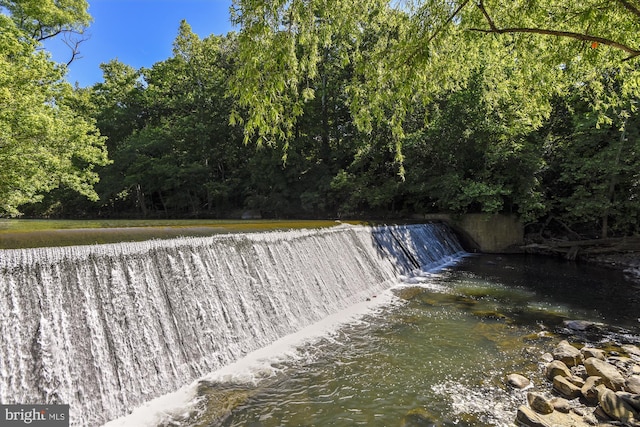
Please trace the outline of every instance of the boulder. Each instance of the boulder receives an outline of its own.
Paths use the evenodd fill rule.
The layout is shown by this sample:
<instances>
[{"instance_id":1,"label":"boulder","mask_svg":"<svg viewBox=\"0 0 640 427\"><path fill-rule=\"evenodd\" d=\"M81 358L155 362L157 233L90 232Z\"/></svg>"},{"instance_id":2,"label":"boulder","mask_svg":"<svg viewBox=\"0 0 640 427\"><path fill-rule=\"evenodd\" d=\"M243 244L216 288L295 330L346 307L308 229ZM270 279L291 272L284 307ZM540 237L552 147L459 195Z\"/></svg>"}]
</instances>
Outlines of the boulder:
<instances>
[{"instance_id":1,"label":"boulder","mask_svg":"<svg viewBox=\"0 0 640 427\"><path fill-rule=\"evenodd\" d=\"M435 417L430 412L423 408L416 408L409 411L402 419L400 423L401 427L426 426L434 426L438 425Z\"/></svg>"},{"instance_id":2,"label":"boulder","mask_svg":"<svg viewBox=\"0 0 640 427\"><path fill-rule=\"evenodd\" d=\"M606 354L604 350L589 347L585 347L580 350L580 351L583 356L584 359L587 359L591 357L594 357L601 360L605 360L606 358Z\"/></svg>"},{"instance_id":3,"label":"boulder","mask_svg":"<svg viewBox=\"0 0 640 427\"><path fill-rule=\"evenodd\" d=\"M553 412L554 408L550 401L545 398L541 393L535 392L529 392L527 395L527 400L530 407L537 413L544 414L548 414Z\"/></svg>"},{"instance_id":4,"label":"boulder","mask_svg":"<svg viewBox=\"0 0 640 427\"><path fill-rule=\"evenodd\" d=\"M564 413L568 413L571 411L572 407L569 401L568 400L561 397L553 397L550 402L552 405L554 410Z\"/></svg>"},{"instance_id":5,"label":"boulder","mask_svg":"<svg viewBox=\"0 0 640 427\"><path fill-rule=\"evenodd\" d=\"M608 363L614 366L623 374L631 374L632 370L635 365L635 363L631 358L625 357L613 356L615 357L609 357L607 360Z\"/></svg>"},{"instance_id":6,"label":"boulder","mask_svg":"<svg viewBox=\"0 0 640 427\"><path fill-rule=\"evenodd\" d=\"M553 378L553 388L563 396L569 399L574 399L579 397L582 395L581 388L570 382L567 378L560 375L558 375Z\"/></svg>"},{"instance_id":7,"label":"boulder","mask_svg":"<svg viewBox=\"0 0 640 427\"><path fill-rule=\"evenodd\" d=\"M560 426L583 427L590 427L591 424L587 422L586 417L580 416L571 411L568 413L563 413L556 411L545 415L537 413L525 405L523 405L518 408L516 419L517 424L529 427L556 427Z\"/></svg>"},{"instance_id":8,"label":"boulder","mask_svg":"<svg viewBox=\"0 0 640 427\"><path fill-rule=\"evenodd\" d=\"M573 376L579 377L582 380L586 379L589 376L584 365L581 364L570 368L571 372L572 372Z\"/></svg>"},{"instance_id":9,"label":"boulder","mask_svg":"<svg viewBox=\"0 0 640 427\"><path fill-rule=\"evenodd\" d=\"M554 359L553 360L553 355L550 353L544 353L540 358L541 361L545 363L551 363Z\"/></svg>"},{"instance_id":10,"label":"boulder","mask_svg":"<svg viewBox=\"0 0 640 427\"><path fill-rule=\"evenodd\" d=\"M616 391L622 390L625 384L625 380L616 367L606 362L593 357L585 360L584 365L587 371L590 376L598 376L602 378L604 385L613 390Z\"/></svg>"},{"instance_id":11,"label":"boulder","mask_svg":"<svg viewBox=\"0 0 640 427\"><path fill-rule=\"evenodd\" d=\"M625 387L626 391L636 394L640 394L640 375L632 375L626 380Z\"/></svg>"},{"instance_id":12,"label":"boulder","mask_svg":"<svg viewBox=\"0 0 640 427\"><path fill-rule=\"evenodd\" d=\"M527 378L519 374L514 373L507 376L507 385L514 388L519 389L523 389L530 386L531 385L531 381Z\"/></svg>"},{"instance_id":13,"label":"boulder","mask_svg":"<svg viewBox=\"0 0 640 427\"><path fill-rule=\"evenodd\" d=\"M567 377L571 376L571 372L567 366L563 362L558 360L554 360L546 366L545 371L546 376L549 380L553 380L554 377L559 375L562 376Z\"/></svg>"},{"instance_id":14,"label":"boulder","mask_svg":"<svg viewBox=\"0 0 640 427\"><path fill-rule=\"evenodd\" d=\"M622 348L625 352L631 356L635 356L636 359L640 360L640 347L633 345L628 344L630 345L623 345Z\"/></svg>"},{"instance_id":15,"label":"boulder","mask_svg":"<svg viewBox=\"0 0 640 427\"><path fill-rule=\"evenodd\" d=\"M615 420L630 424L636 423L638 413L623 399L614 392L603 385L598 386L599 396L599 404L605 413Z\"/></svg>"},{"instance_id":16,"label":"boulder","mask_svg":"<svg viewBox=\"0 0 640 427\"><path fill-rule=\"evenodd\" d=\"M566 378L568 381L580 388L585 384L585 380L584 379L580 377L575 375L572 375Z\"/></svg>"},{"instance_id":17,"label":"boulder","mask_svg":"<svg viewBox=\"0 0 640 427\"><path fill-rule=\"evenodd\" d=\"M563 339L554 349L552 353L555 360L559 360L569 367L578 365L582 363L583 357L581 352L567 341Z\"/></svg>"},{"instance_id":18,"label":"boulder","mask_svg":"<svg viewBox=\"0 0 640 427\"><path fill-rule=\"evenodd\" d=\"M521 405L517 411L516 420L522 425L529 427L550 427L550 425L543 420L539 415L527 406Z\"/></svg>"},{"instance_id":19,"label":"boulder","mask_svg":"<svg viewBox=\"0 0 640 427\"><path fill-rule=\"evenodd\" d=\"M597 404L598 400L598 393L596 387L602 383L602 378L598 376L590 376L585 380L585 384L581 388L581 393L588 403L593 404Z\"/></svg>"},{"instance_id":20,"label":"boulder","mask_svg":"<svg viewBox=\"0 0 640 427\"><path fill-rule=\"evenodd\" d=\"M585 331L591 328L595 325L594 322L592 322L584 320L565 320L563 323L566 328L576 331Z\"/></svg>"},{"instance_id":21,"label":"boulder","mask_svg":"<svg viewBox=\"0 0 640 427\"><path fill-rule=\"evenodd\" d=\"M640 412L640 394L636 394L625 392L616 392L617 395L629 404L632 408L638 412L639 410Z\"/></svg>"}]
</instances>

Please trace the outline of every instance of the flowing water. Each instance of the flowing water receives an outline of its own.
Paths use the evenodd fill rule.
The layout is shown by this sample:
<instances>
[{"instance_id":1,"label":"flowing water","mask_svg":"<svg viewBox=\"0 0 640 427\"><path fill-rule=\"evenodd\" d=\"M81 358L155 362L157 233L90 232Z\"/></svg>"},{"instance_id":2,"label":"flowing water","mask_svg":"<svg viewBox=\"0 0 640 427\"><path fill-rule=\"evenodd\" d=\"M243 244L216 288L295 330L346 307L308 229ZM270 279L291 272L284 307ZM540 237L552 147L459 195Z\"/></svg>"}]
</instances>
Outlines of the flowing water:
<instances>
[{"instance_id":1,"label":"flowing water","mask_svg":"<svg viewBox=\"0 0 640 427\"><path fill-rule=\"evenodd\" d=\"M173 421L181 425L261 426L509 426L514 425L517 406L526 402L526 392L510 390L505 384L506 375L516 372L531 378L535 386L545 388L539 360L542 354L550 350L564 337L575 342L614 346L626 343L640 343L640 285L618 272L539 257L483 255L466 258L456 265L435 273L414 276L392 291L399 299L375 314L338 329L335 333L301 347L289 362L274 364L276 374L250 384L204 380L199 387L201 402L190 418ZM568 328L572 319L596 322L584 331Z\"/></svg>"},{"instance_id":2,"label":"flowing water","mask_svg":"<svg viewBox=\"0 0 640 427\"><path fill-rule=\"evenodd\" d=\"M399 276L418 267L441 264L456 256L462 249L447 228L439 224L396 227L336 227L331 229L228 235L135 243L0 251L0 401L4 404L70 404L71 425L97 425L121 416L149 400L179 388L289 334L295 333L393 286Z\"/></svg>"},{"instance_id":3,"label":"flowing water","mask_svg":"<svg viewBox=\"0 0 640 427\"><path fill-rule=\"evenodd\" d=\"M543 258L474 256L462 257L460 245L444 225L430 224L398 227L343 226L330 229L232 235L95 246L0 251L0 403L70 403L72 425L93 426L105 423L129 426L316 426L511 425L524 393L507 390L503 376L517 371L542 384L538 357L564 336L581 341L606 341L613 345L639 341L640 291L638 284L617 273ZM355 312L343 326L323 330L315 325L344 312ZM583 331L568 329L565 320L586 319L598 324ZM302 338L283 352L270 347L298 333ZM152 401L161 408L153 414Z\"/></svg>"}]
</instances>

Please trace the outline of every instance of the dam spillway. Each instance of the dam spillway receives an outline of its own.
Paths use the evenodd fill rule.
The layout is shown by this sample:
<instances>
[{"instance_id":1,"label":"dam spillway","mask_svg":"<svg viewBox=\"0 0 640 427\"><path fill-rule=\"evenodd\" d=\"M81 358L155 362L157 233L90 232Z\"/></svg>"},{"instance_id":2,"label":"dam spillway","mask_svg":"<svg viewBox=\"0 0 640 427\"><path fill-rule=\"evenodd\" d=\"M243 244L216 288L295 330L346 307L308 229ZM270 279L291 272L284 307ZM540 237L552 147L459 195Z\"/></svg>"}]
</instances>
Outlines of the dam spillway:
<instances>
[{"instance_id":1,"label":"dam spillway","mask_svg":"<svg viewBox=\"0 0 640 427\"><path fill-rule=\"evenodd\" d=\"M446 225L436 223L388 227L342 226L326 229L255 233L103 245L29 249L0 251L0 401L4 404L70 404L71 425L98 425L123 415L148 400L174 390L251 352L393 286L399 276L445 263L463 251Z\"/></svg>"}]
</instances>

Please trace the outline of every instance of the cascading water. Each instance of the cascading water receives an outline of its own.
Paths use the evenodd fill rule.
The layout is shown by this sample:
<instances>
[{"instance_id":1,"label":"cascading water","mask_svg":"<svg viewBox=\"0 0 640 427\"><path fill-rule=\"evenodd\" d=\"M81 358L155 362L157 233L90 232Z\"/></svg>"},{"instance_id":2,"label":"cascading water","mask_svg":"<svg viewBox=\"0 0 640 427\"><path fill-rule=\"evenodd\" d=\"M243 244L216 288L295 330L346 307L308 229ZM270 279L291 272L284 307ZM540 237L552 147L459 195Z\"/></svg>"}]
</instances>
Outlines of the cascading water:
<instances>
[{"instance_id":1,"label":"cascading water","mask_svg":"<svg viewBox=\"0 0 640 427\"><path fill-rule=\"evenodd\" d=\"M70 404L71 425L97 425L121 416L146 401L184 385L286 335L299 330L391 286L399 274L445 262L462 251L453 234L442 224L385 227L343 226L328 229L246 234L102 245L0 251L0 403Z\"/></svg>"}]
</instances>

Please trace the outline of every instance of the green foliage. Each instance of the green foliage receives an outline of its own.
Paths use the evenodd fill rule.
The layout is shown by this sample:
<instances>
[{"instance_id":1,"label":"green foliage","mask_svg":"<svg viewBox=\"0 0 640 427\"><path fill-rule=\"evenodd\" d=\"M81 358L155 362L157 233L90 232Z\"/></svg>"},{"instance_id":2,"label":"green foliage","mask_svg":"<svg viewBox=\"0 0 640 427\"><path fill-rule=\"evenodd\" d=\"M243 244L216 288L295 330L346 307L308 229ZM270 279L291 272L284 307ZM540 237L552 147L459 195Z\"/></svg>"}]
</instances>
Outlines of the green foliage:
<instances>
[{"instance_id":1,"label":"green foliage","mask_svg":"<svg viewBox=\"0 0 640 427\"><path fill-rule=\"evenodd\" d=\"M108 137L108 144L114 164L101 171L103 182L97 187L105 202L101 208L104 214L138 210L139 215L220 215L238 202L232 200L239 196L238 186L242 179L246 148L239 143L238 131L227 124L233 101L225 96L226 86L233 60L234 36L222 37L211 36L202 40L195 34L184 20L180 26L172 57L157 63L148 69L136 70L115 60L103 65L104 82L96 84L92 89L94 103L97 107L98 125L102 133Z\"/></svg>"},{"instance_id":2,"label":"green foliage","mask_svg":"<svg viewBox=\"0 0 640 427\"><path fill-rule=\"evenodd\" d=\"M556 103L554 119L541 132L545 137L545 159L548 166L544 171L543 182L555 215L578 230L600 229L604 238L611 232L618 234L630 234L639 232L640 192L640 123L631 111L635 111L635 104L628 104L626 108L605 110L610 121L600 124L601 116L586 103L592 99L588 86L583 86L575 91L572 97Z\"/></svg>"},{"instance_id":3,"label":"green foliage","mask_svg":"<svg viewBox=\"0 0 640 427\"><path fill-rule=\"evenodd\" d=\"M59 187L67 187L93 200L98 199L92 185L99 179L94 166L107 164L103 138L99 135L91 118L82 115L75 110L79 94L63 81L64 69L53 63L45 52L37 49L37 42L28 31L33 31L33 22L42 23L37 27L44 32L48 26L76 25L79 18L75 10L67 11L62 5L33 2L3 2L2 5L15 15L0 15L0 215L18 215L20 205L40 200L43 194Z\"/></svg>"},{"instance_id":4,"label":"green foliage","mask_svg":"<svg viewBox=\"0 0 640 427\"><path fill-rule=\"evenodd\" d=\"M0 12L4 7L15 26L23 32L25 38L37 41L41 41L69 31L82 32L91 21L91 16L87 13L88 4L86 0L0 0Z\"/></svg>"},{"instance_id":5,"label":"green foliage","mask_svg":"<svg viewBox=\"0 0 640 427\"><path fill-rule=\"evenodd\" d=\"M515 213L528 222L552 216L577 230L599 227L602 235L639 233L639 135L636 104L640 88L638 66L638 13L629 1L605 2L601 0L468 1L428 0L409 2L324 0L286 1L236 0L233 18L241 33L201 39L182 21L173 45L173 56L141 71L114 60L102 66L105 80L91 88L78 90L49 106L66 106L90 125L93 118L106 138L113 164L93 170L102 176L96 188L103 200L100 205L74 203L68 192L52 193L47 205L65 213L75 204L80 211L103 215L190 216L228 216L249 208L269 217L378 217L442 211L453 212Z\"/></svg>"},{"instance_id":6,"label":"green foliage","mask_svg":"<svg viewBox=\"0 0 640 427\"><path fill-rule=\"evenodd\" d=\"M386 1L362 0L355 2L342 0L282 1L237 0L234 19L242 27L239 39L239 66L232 84L233 92L248 112L244 122L247 141L256 134L258 141L287 141L313 92L308 83L317 76L322 52L329 48L342 64L348 64L354 71L353 79L344 86L354 121L362 131L371 132L373 121L389 124L395 138L403 138L403 123L417 97L427 98L463 86L479 62L486 68L487 89L483 95L488 105L497 109L507 99L518 122L511 123L530 130L540 125L550 112L548 99L573 83L629 56L635 58L640 52L633 49L639 42L640 27L637 10L623 2L545 0L524 2L427 0L402 3L395 8ZM636 66L631 62L621 67L631 78L625 80L623 93L638 93Z\"/></svg>"}]
</instances>

